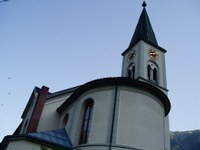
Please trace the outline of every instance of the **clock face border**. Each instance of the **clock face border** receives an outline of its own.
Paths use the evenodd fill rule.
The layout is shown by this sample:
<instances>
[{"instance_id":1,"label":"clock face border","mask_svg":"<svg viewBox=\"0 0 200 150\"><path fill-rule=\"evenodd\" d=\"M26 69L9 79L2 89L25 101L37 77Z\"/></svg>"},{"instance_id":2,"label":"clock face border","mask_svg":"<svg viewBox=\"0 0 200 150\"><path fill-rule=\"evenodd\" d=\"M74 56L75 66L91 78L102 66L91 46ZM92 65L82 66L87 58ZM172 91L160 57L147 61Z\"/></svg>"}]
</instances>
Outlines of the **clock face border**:
<instances>
[{"instance_id":1,"label":"clock face border","mask_svg":"<svg viewBox=\"0 0 200 150\"><path fill-rule=\"evenodd\" d=\"M157 60L159 56L158 51L152 48L150 48L149 51L149 55L151 59L156 60Z\"/></svg>"},{"instance_id":2,"label":"clock face border","mask_svg":"<svg viewBox=\"0 0 200 150\"><path fill-rule=\"evenodd\" d=\"M136 55L136 51L135 50L131 50L128 54L127 56L129 61L133 61L134 60Z\"/></svg>"}]
</instances>

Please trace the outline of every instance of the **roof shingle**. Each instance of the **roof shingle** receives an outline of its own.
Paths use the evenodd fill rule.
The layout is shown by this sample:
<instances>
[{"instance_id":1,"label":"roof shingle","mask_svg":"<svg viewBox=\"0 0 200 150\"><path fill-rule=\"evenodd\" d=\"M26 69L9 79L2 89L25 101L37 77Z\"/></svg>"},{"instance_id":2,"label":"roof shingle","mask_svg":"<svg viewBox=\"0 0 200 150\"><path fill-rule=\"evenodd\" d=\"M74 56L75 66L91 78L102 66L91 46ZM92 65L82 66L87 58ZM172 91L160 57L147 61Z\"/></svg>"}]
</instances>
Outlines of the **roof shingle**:
<instances>
[{"instance_id":1,"label":"roof shingle","mask_svg":"<svg viewBox=\"0 0 200 150\"><path fill-rule=\"evenodd\" d=\"M129 48L132 48L138 41L142 40L146 42L152 43L153 45L158 46L157 40L150 22L147 12L145 8L143 8L143 10L141 14L137 25L134 33L130 43Z\"/></svg>"},{"instance_id":2,"label":"roof shingle","mask_svg":"<svg viewBox=\"0 0 200 150\"><path fill-rule=\"evenodd\" d=\"M72 148L72 144L70 139L69 139L68 135L65 130L66 129L60 129L56 130L46 131L34 133L30 133L27 135L37 140L44 141L42 142L47 142L47 143L56 145L67 148Z\"/></svg>"}]
</instances>

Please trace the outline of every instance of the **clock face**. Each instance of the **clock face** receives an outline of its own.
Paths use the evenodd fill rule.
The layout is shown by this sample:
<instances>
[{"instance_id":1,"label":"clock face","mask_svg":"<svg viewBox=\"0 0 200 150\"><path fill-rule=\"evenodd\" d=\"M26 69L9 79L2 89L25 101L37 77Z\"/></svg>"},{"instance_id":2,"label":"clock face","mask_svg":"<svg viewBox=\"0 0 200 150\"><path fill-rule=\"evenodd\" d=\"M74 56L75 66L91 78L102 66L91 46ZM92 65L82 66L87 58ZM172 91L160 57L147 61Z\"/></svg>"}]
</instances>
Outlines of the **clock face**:
<instances>
[{"instance_id":1,"label":"clock face","mask_svg":"<svg viewBox=\"0 0 200 150\"><path fill-rule=\"evenodd\" d=\"M158 52L156 50L152 49L149 50L149 55L152 59L156 60L158 57Z\"/></svg>"},{"instance_id":2,"label":"clock face","mask_svg":"<svg viewBox=\"0 0 200 150\"><path fill-rule=\"evenodd\" d=\"M128 54L128 60L130 61L134 60L135 56L136 56L135 51L134 49L132 52L131 50Z\"/></svg>"}]
</instances>

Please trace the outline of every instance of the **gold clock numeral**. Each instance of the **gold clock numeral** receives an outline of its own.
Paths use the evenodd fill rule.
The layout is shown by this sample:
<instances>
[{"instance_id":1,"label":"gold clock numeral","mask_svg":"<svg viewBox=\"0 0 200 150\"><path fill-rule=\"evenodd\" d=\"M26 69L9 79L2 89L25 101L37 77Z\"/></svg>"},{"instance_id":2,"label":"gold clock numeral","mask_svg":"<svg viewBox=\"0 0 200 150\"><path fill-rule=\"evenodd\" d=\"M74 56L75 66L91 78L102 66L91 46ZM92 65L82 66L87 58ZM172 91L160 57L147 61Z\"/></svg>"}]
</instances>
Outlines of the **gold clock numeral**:
<instances>
[{"instance_id":1,"label":"gold clock numeral","mask_svg":"<svg viewBox=\"0 0 200 150\"><path fill-rule=\"evenodd\" d=\"M135 51L131 51L128 55L128 59L131 60L133 60L134 59L136 54L135 55Z\"/></svg>"},{"instance_id":2,"label":"gold clock numeral","mask_svg":"<svg viewBox=\"0 0 200 150\"><path fill-rule=\"evenodd\" d=\"M155 60L158 58L158 52L156 50L150 49L149 52L150 57Z\"/></svg>"}]
</instances>

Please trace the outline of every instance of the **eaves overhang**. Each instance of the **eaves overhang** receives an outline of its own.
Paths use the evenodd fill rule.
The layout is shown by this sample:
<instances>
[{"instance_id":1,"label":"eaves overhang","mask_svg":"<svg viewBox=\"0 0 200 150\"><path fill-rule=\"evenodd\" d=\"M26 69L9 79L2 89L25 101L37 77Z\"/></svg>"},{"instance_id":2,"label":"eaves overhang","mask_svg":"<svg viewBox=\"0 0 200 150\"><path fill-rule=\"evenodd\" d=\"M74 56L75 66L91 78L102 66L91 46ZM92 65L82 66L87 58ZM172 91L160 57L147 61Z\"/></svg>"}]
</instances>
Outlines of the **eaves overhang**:
<instances>
[{"instance_id":1,"label":"eaves overhang","mask_svg":"<svg viewBox=\"0 0 200 150\"><path fill-rule=\"evenodd\" d=\"M135 80L125 77L114 77L112 78L106 78L94 80L82 85L59 107L57 109L58 112L61 113L63 112L72 104L83 94L88 91L94 88L101 87L116 85L118 86L122 85L123 86L127 86L136 88L144 90L149 92L156 96L160 101L163 104L165 112L165 116L167 116L170 111L171 107L170 101L169 100L166 94L164 94L161 90L150 84L140 81Z\"/></svg>"},{"instance_id":2,"label":"eaves overhang","mask_svg":"<svg viewBox=\"0 0 200 150\"><path fill-rule=\"evenodd\" d=\"M39 144L48 146L52 148L58 149L62 149L71 150L73 146L72 145L67 133L66 134L64 138L63 135L59 134L55 134L57 131L62 132L65 130L63 129L58 129L60 130L55 131L57 130L39 132L26 134L12 135L5 136L1 143L0 148L2 150L6 150L6 148L10 142L15 141L19 141L23 140L30 141L34 143L38 143ZM49 132L51 133L48 133Z\"/></svg>"},{"instance_id":3,"label":"eaves overhang","mask_svg":"<svg viewBox=\"0 0 200 150\"><path fill-rule=\"evenodd\" d=\"M52 93L48 95L47 99L59 96L67 94L69 94L75 91L79 86L75 86L77 87L71 87L73 88L66 89Z\"/></svg>"},{"instance_id":4,"label":"eaves overhang","mask_svg":"<svg viewBox=\"0 0 200 150\"><path fill-rule=\"evenodd\" d=\"M0 144L0 149L2 150L6 150L6 148L10 141L15 141L26 140L41 144L48 145L54 148L58 148L58 147L62 148L66 148L64 147L58 146L58 145L42 141L34 138L28 135L8 135L10 136L6 136L2 142L1 146ZM68 148L68 150L72 149L70 148Z\"/></svg>"},{"instance_id":5,"label":"eaves overhang","mask_svg":"<svg viewBox=\"0 0 200 150\"><path fill-rule=\"evenodd\" d=\"M33 90L33 91L26 106L22 114L21 118L24 119L29 109L33 102L34 96L35 98L35 93L39 93L41 89L37 87L36 86Z\"/></svg>"}]
</instances>

